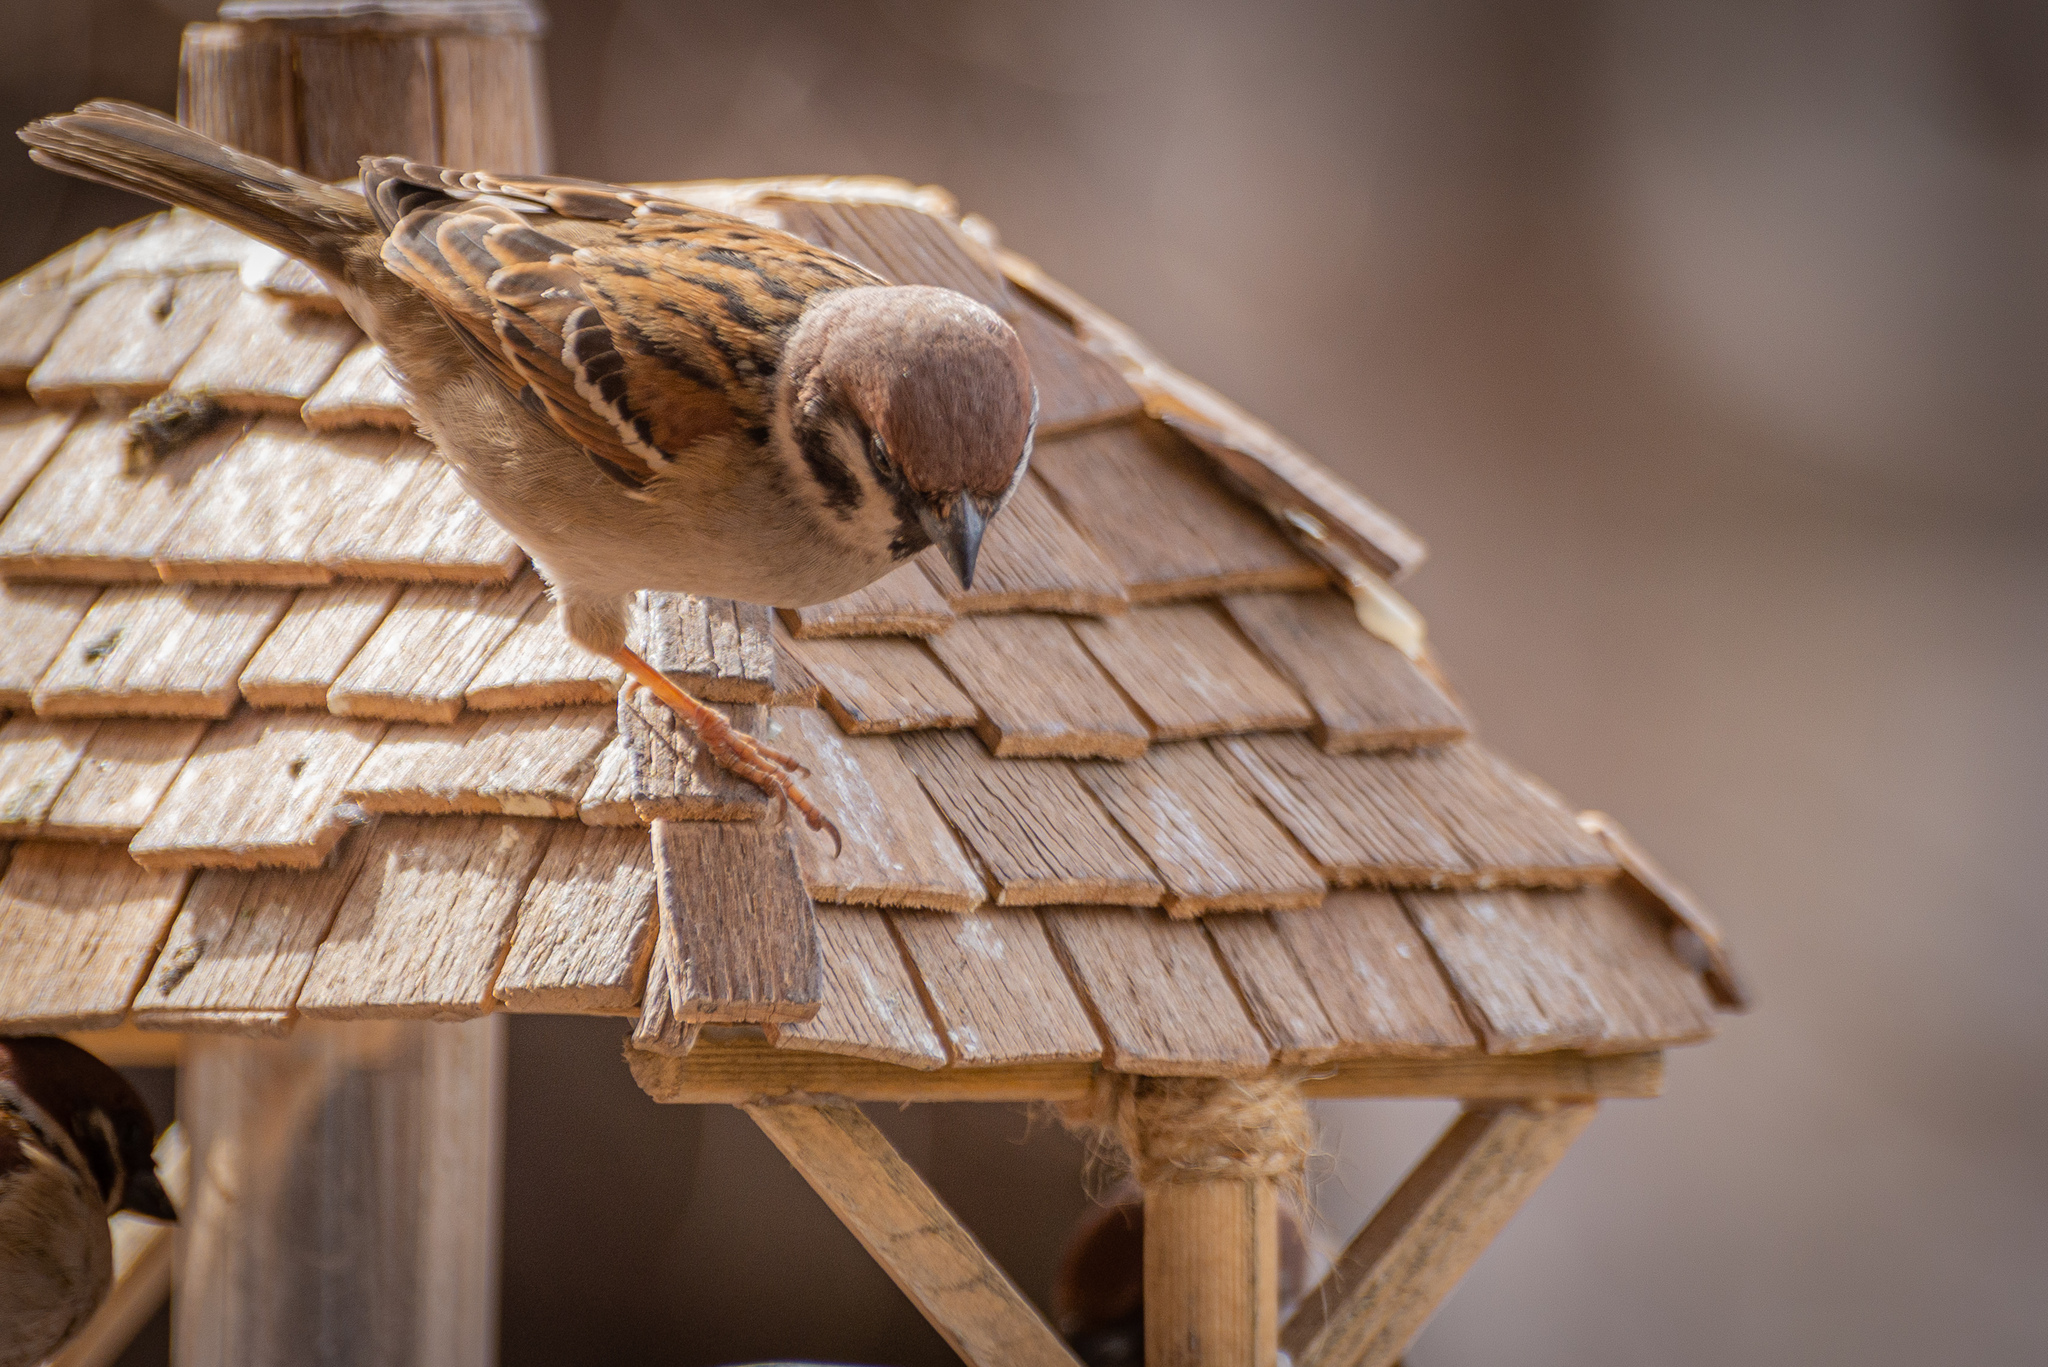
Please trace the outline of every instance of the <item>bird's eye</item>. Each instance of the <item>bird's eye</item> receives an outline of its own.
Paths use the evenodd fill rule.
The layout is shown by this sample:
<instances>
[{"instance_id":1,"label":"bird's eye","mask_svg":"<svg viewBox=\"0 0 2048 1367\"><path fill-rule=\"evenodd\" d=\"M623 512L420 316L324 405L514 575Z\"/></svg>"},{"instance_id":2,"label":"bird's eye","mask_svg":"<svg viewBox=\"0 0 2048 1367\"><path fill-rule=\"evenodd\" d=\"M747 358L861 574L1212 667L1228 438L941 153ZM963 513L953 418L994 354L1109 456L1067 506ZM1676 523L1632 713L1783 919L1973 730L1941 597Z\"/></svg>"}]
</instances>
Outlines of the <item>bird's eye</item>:
<instances>
[{"instance_id":1,"label":"bird's eye","mask_svg":"<svg viewBox=\"0 0 2048 1367\"><path fill-rule=\"evenodd\" d=\"M894 467L885 443L879 434L873 434L870 440L872 462L879 473L886 476L893 473Z\"/></svg>"}]
</instances>

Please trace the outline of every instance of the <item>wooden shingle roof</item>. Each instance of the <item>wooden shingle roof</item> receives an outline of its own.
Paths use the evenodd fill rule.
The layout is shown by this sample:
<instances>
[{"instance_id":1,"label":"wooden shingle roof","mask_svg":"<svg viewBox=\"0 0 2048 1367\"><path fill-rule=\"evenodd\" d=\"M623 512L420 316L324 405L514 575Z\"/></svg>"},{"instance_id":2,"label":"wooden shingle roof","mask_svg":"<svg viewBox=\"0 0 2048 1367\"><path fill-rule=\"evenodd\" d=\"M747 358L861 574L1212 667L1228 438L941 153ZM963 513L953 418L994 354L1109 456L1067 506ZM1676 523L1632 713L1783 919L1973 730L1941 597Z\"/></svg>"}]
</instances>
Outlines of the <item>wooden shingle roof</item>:
<instances>
[{"instance_id":1,"label":"wooden shingle roof","mask_svg":"<svg viewBox=\"0 0 2048 1367\"><path fill-rule=\"evenodd\" d=\"M538 576L411 429L377 354L302 269L208 221L177 211L85 239L0 290L0 705L12 713L0 728L0 1029L288 1029L296 1017L466 1017L494 1010L640 1015L642 1043L675 1052L706 1026L756 1028L774 1045L928 1068L1100 1060L1123 1071L1232 1075L1353 1057L1648 1049L1707 1036L1714 1006L1740 999L1715 929L1604 817L1581 816L1478 739L1385 579L1419 562L1421 545L1399 524L1015 255L940 192L877 179L666 186L666 193L789 227L898 280L962 288L1011 317L1030 352L1044 413L1032 474L987 539L972 593L930 554L844 601L785 613L646 594L637 639L654 663L809 765L811 793L845 830L845 853L789 830L754 790L699 760L687 734L560 634ZM215 428L154 463L129 454L128 407L167 392L211 399L226 411Z\"/></svg>"}]
</instances>

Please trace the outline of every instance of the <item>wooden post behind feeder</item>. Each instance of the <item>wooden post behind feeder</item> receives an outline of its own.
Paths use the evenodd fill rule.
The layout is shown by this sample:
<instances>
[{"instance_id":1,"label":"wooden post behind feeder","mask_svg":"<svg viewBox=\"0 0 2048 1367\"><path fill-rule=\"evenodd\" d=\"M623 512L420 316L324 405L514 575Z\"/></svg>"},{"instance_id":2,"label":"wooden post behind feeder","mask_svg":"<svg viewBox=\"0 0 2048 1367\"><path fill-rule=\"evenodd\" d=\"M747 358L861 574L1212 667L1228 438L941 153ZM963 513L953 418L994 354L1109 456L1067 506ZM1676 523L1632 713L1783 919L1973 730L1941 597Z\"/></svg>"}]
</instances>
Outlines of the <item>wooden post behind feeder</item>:
<instances>
[{"instance_id":1,"label":"wooden post behind feeder","mask_svg":"<svg viewBox=\"0 0 2048 1367\"><path fill-rule=\"evenodd\" d=\"M86 238L0 290L0 707L0 836L0 1030L70 1031L119 1060L145 1041L183 1042L182 1114L194 1149L174 1331L185 1367L295 1360L317 1340L325 1362L486 1363L492 1350L503 1011L631 1018L628 1065L656 1101L742 1106L962 1357L978 1367L1073 1363L1064 1339L865 1117L861 1103L1058 1102L1143 1187L1143 1342L1153 1367L1387 1366L1606 1099L1656 1095L1664 1047L1700 1040L1743 995L1714 924L1607 817L1572 810L1477 740L1429 654L1421 620L1390 586L1424 551L1401 524L1019 255L942 190L869 176L656 186L661 195L798 234L899 281L961 289L1009 317L1030 355L1042 416L1031 474L989 534L971 593L929 554L848 599L786 611L647 593L635 631L653 664L803 760L848 839L841 857L791 833L759 793L701 758L670 717L562 637L535 572L415 434L379 357L310 272L182 211ZM525 3L236 3L186 33L180 115L199 128L321 176L348 177L364 152L507 170L546 169L535 12ZM1275 1213L1311 1146L1308 1100L1455 1097L1466 1109L1290 1315L1281 1303ZM205 397L225 420L152 461L129 462L126 405L162 395Z\"/></svg>"}]
</instances>

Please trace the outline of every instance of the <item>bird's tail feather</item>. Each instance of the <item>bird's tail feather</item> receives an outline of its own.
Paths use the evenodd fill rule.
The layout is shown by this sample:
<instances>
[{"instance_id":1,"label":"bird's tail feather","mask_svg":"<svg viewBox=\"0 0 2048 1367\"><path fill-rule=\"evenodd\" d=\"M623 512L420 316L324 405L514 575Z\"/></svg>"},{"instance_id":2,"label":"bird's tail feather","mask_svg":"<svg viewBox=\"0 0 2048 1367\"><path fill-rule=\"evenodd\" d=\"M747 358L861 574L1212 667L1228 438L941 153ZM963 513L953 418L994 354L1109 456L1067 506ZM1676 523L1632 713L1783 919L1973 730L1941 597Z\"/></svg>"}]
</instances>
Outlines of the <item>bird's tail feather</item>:
<instances>
[{"instance_id":1,"label":"bird's tail feather","mask_svg":"<svg viewBox=\"0 0 2048 1367\"><path fill-rule=\"evenodd\" d=\"M329 277L340 276L347 241L377 228L362 195L328 185L254 155L236 150L142 106L116 101L94 101L71 113L42 119L19 131L34 161L45 166L200 212L300 259Z\"/></svg>"}]
</instances>

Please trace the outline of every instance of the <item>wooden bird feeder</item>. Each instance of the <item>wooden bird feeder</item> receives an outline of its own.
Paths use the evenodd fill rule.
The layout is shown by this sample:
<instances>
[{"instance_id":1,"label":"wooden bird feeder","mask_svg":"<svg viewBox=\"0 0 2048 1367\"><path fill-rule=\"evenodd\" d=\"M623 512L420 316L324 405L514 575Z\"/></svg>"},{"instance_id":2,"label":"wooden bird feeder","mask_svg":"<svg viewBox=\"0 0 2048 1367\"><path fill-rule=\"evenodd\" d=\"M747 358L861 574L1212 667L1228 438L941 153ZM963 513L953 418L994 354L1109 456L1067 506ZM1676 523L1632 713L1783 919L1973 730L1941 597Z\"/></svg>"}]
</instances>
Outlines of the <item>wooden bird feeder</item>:
<instances>
[{"instance_id":1,"label":"wooden bird feeder","mask_svg":"<svg viewBox=\"0 0 2048 1367\"><path fill-rule=\"evenodd\" d=\"M651 593L640 604L641 649L679 682L804 759L847 844L834 861L559 632L536 574L413 431L377 353L304 268L203 218L172 211L79 242L0 289L0 708L0 834L14 843L0 885L0 1031L73 1031L117 1058L175 1051L191 1170L173 1316L180 1367L259 1367L290 1361L481 1365L493 1361L503 1012L633 1017L627 1066L656 1101L742 1106L967 1362L984 1367L1072 1364L1062 1339L858 1109L861 1102L1055 1101L1118 1140L1144 1185L1146 1359L1156 1367L1389 1364L1607 1098L1656 1095L1664 1046L1702 1040L1741 995L1713 925L1604 816L1580 814L1477 740L1392 583L1424 553L1402 525L998 240L942 190L871 177L666 185L664 194L799 233L896 280L958 288L1010 317L1027 346L1044 409L1032 474L988 537L972 593L929 554L848 599L789 612ZM368 152L510 171L548 170L536 14L526 2L249 1L185 32L179 117L255 152L336 179ZM1298 1174L1309 1098L1456 1097L1460 1117L1286 1320L1277 1297L1275 1192ZM155 458L130 455L129 409L166 392L219 406L218 425Z\"/></svg>"}]
</instances>

